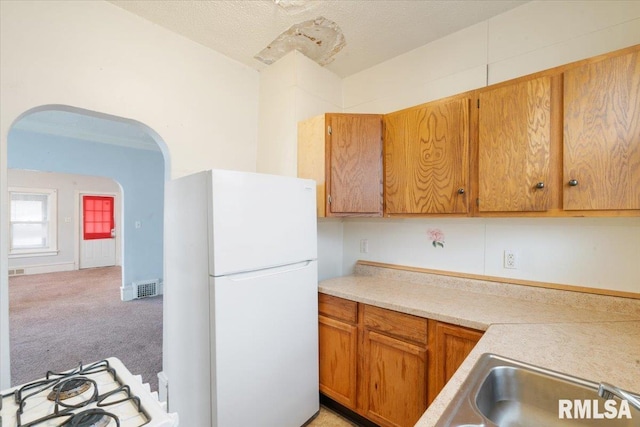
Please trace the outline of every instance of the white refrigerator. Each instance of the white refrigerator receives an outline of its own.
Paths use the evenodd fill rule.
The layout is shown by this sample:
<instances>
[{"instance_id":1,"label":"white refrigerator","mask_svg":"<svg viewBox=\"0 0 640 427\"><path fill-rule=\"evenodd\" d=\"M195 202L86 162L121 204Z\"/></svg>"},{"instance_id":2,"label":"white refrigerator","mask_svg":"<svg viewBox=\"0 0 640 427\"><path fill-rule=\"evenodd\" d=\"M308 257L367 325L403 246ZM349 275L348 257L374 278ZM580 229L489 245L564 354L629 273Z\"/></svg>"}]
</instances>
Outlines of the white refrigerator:
<instances>
[{"instance_id":1,"label":"white refrigerator","mask_svg":"<svg viewBox=\"0 0 640 427\"><path fill-rule=\"evenodd\" d=\"M211 170L169 181L165 191L165 242L163 371L160 376L166 388L168 407L171 412L178 412L182 427L300 427L318 412L317 241L315 182L291 177L221 170Z\"/></svg>"}]
</instances>

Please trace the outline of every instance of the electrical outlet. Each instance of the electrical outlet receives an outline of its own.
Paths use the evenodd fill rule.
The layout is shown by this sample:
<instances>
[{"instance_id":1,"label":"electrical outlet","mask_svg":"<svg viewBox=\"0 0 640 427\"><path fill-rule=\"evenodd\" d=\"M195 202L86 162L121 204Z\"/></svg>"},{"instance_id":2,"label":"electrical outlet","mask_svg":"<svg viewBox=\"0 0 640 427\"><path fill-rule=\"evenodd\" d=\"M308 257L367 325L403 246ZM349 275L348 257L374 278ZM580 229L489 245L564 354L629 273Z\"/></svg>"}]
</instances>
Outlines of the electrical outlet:
<instances>
[{"instance_id":1,"label":"electrical outlet","mask_svg":"<svg viewBox=\"0 0 640 427\"><path fill-rule=\"evenodd\" d=\"M518 269L519 267L518 262L518 258L517 253L511 250L504 250L503 267L506 269Z\"/></svg>"},{"instance_id":2,"label":"electrical outlet","mask_svg":"<svg viewBox=\"0 0 640 427\"><path fill-rule=\"evenodd\" d=\"M368 239L361 239L360 242L360 253L368 253L369 251L369 246Z\"/></svg>"}]
</instances>

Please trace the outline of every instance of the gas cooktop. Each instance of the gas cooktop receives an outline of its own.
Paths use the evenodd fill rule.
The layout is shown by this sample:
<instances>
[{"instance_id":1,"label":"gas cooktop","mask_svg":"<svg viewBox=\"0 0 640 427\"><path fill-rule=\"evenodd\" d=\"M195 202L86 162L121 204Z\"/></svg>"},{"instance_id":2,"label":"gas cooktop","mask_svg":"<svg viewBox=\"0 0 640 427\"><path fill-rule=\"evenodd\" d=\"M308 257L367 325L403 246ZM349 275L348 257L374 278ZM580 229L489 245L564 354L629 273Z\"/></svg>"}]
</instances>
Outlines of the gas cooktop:
<instances>
[{"instance_id":1,"label":"gas cooktop","mask_svg":"<svg viewBox=\"0 0 640 427\"><path fill-rule=\"evenodd\" d=\"M3 391L0 403L0 427L178 427L178 414L167 414L163 404L158 401L156 393L151 393L148 384L142 384L141 377L132 375L118 358L109 358L89 365L81 365L69 371L58 373L49 371L42 379Z\"/></svg>"}]
</instances>

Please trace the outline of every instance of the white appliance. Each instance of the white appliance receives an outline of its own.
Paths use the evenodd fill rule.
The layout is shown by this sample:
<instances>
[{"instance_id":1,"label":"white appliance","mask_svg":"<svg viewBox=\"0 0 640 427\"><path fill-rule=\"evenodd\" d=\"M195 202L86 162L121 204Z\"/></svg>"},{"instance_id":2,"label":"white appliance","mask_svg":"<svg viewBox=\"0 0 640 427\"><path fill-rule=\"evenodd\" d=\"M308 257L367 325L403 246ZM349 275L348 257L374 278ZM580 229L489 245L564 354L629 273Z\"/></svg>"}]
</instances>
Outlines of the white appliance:
<instances>
[{"instance_id":1,"label":"white appliance","mask_svg":"<svg viewBox=\"0 0 640 427\"><path fill-rule=\"evenodd\" d=\"M318 373L317 280L317 228L314 181L289 177L213 169L168 182L165 191L165 262L163 371L159 377L167 381L168 410L179 413L181 424L190 427L300 427L319 411Z\"/></svg>"},{"instance_id":2,"label":"white appliance","mask_svg":"<svg viewBox=\"0 0 640 427\"><path fill-rule=\"evenodd\" d=\"M149 385L142 383L141 377L132 375L119 359L113 357L87 365L80 365L76 368L62 373L47 372L42 379L3 391L0 403L0 426L11 427L56 427L60 426L95 427L178 427L178 418L176 414L168 414L164 404L159 402L155 392L150 392Z\"/></svg>"}]
</instances>

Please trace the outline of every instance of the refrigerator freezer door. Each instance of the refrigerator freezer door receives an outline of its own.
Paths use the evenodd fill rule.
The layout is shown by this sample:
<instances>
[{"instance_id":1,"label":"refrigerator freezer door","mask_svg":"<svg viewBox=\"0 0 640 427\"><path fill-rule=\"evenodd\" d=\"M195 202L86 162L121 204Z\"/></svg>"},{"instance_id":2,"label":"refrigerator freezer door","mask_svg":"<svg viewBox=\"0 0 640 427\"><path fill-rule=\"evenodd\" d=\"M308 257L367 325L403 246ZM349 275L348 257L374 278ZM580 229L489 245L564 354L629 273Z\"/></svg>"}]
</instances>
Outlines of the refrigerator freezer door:
<instances>
[{"instance_id":1,"label":"refrigerator freezer door","mask_svg":"<svg viewBox=\"0 0 640 427\"><path fill-rule=\"evenodd\" d=\"M293 263L317 258L317 224L315 210L315 185L313 181L290 177L221 170L212 170L211 175L211 205L209 245L209 270L211 276L220 276Z\"/></svg>"},{"instance_id":2,"label":"refrigerator freezer door","mask_svg":"<svg viewBox=\"0 0 640 427\"><path fill-rule=\"evenodd\" d=\"M318 379L317 276L317 260L283 267L238 275L211 278L211 316L212 418L213 427L241 427L250 426L273 427L300 427L319 410Z\"/></svg>"}]
</instances>

